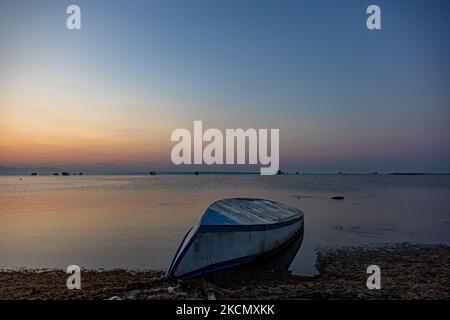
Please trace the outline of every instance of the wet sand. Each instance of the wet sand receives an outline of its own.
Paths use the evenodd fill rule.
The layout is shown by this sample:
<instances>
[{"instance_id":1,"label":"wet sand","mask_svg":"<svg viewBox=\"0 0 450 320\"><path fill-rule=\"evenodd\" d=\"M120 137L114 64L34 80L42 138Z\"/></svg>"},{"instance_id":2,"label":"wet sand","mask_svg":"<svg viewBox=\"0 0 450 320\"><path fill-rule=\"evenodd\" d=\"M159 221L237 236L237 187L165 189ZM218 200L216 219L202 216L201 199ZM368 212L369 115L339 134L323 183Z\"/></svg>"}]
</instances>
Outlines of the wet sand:
<instances>
[{"instance_id":1,"label":"wet sand","mask_svg":"<svg viewBox=\"0 0 450 320\"><path fill-rule=\"evenodd\" d=\"M83 270L82 275L82 290L67 290L66 285L67 274L62 270L32 270L28 269L11 271L4 270L0 272L0 299L222 299L450 299L450 247L437 245L431 246L401 245L372 248L344 248L337 250L323 250L318 252L317 265L320 275L313 277L296 276L289 273L270 272L259 270L242 270L211 275L201 279L184 281L178 280L166 282L161 271L136 272L127 270ZM374 263L381 268L381 290L368 290L366 286L367 275L366 268Z\"/></svg>"}]
</instances>

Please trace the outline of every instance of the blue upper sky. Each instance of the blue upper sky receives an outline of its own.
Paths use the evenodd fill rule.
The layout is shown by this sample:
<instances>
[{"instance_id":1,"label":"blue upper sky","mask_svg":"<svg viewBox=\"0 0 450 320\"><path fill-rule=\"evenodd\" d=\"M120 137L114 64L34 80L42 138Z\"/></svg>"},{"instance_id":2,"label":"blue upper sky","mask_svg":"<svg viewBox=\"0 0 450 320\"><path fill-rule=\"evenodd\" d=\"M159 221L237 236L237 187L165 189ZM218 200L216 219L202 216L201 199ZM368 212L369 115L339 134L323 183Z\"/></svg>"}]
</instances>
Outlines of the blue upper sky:
<instances>
[{"instance_id":1,"label":"blue upper sky","mask_svg":"<svg viewBox=\"0 0 450 320\"><path fill-rule=\"evenodd\" d=\"M446 0L420 1L323 1L214 0L154 1L26 1L0 0L0 88L4 93L0 100L0 113L4 120L4 137L18 135L15 121L21 117L35 118L44 111L63 119L76 119L87 126L60 132L80 136L79 131L90 131L96 136L109 132L134 133L129 144L145 141L145 134L158 138L144 155L130 150L131 162L113 155L110 162L141 166L153 165L163 167L170 152L170 133L174 128L192 126L192 120L203 120L206 126L224 128L280 128L281 167L310 171L352 171L387 170L450 171L450 2ZM77 3L82 9L82 31L70 31L65 28L66 6ZM379 4L382 14L382 30L372 32L366 28L366 7L371 4ZM15 158L1 157L0 164L60 165L50 160L22 161L27 153L24 146ZM101 156L89 149L92 163L104 161L110 153L100 150ZM29 121L39 134L47 129ZM108 135L109 139L120 145L123 139ZM50 130L45 139L57 134ZM9 152L5 141L0 147ZM80 158L80 165L90 165Z\"/></svg>"}]
</instances>

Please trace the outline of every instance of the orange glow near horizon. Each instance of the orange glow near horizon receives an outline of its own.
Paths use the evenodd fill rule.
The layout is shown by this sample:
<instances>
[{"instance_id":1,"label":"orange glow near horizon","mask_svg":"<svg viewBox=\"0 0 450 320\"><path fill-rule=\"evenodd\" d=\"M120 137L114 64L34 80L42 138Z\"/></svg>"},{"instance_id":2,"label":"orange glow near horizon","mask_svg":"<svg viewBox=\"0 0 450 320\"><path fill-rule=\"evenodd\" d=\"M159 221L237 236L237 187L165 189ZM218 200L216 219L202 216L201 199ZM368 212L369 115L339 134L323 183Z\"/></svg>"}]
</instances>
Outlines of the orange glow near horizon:
<instances>
[{"instance_id":1,"label":"orange glow near horizon","mask_svg":"<svg viewBox=\"0 0 450 320\"><path fill-rule=\"evenodd\" d=\"M108 163L162 163L168 158L163 150L170 147L169 139L162 123L154 123L150 126L145 127L142 123L135 122L135 128L128 124L105 118L97 117L90 119L80 116L68 116L55 115L51 113L47 116L43 114L21 108L12 109L7 115L2 107L2 118L0 122L0 165L22 165L89 165L101 162Z\"/></svg>"}]
</instances>

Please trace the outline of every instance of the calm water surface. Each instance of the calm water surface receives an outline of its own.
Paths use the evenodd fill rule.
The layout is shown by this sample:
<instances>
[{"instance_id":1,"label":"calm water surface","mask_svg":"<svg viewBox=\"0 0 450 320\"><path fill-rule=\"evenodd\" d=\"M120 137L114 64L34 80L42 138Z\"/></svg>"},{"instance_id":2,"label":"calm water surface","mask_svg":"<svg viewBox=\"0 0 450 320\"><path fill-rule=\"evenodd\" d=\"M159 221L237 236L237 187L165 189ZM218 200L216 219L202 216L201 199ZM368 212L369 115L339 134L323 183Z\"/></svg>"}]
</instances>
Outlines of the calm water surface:
<instances>
[{"instance_id":1,"label":"calm water surface","mask_svg":"<svg viewBox=\"0 0 450 320\"><path fill-rule=\"evenodd\" d=\"M357 245L375 245L401 242L450 244L450 175L411 176L365 175L309 175L287 176L231 175L162 175L158 176L43 176L31 177L5 176L0 178L0 267L14 268L21 267L56 267L63 268L73 264L88 268L166 269L186 231L197 222L209 204L218 199L230 197L258 197L283 202L303 210L305 214L305 237L302 246L290 268L296 273L307 275L315 274L315 253L318 248ZM330 200L335 194L346 197L343 201Z\"/></svg>"}]
</instances>

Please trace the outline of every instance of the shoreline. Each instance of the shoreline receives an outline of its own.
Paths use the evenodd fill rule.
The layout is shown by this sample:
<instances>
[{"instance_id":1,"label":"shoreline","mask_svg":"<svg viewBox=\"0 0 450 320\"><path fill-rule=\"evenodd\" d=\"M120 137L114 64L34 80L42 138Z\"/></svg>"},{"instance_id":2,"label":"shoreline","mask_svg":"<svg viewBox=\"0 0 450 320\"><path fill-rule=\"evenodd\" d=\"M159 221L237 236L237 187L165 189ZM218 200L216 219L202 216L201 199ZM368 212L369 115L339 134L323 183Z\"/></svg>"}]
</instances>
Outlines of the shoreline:
<instances>
[{"instance_id":1,"label":"shoreline","mask_svg":"<svg viewBox=\"0 0 450 320\"><path fill-rule=\"evenodd\" d=\"M289 299L450 299L450 246L440 245L427 245L398 244L378 247L355 247L319 250L316 262L319 275L311 277L295 275L288 272L271 272L260 270L237 270L213 274L200 279L165 281L163 271L100 270L81 270L81 290L68 290L66 286L67 274L64 270L30 269L0 269L0 300L33 299L63 300L68 299L128 299L132 300L163 299L221 299L225 300L254 299L282 300ZM374 264L381 268L381 290L368 290L366 286L367 277L366 268Z\"/></svg>"},{"instance_id":2,"label":"shoreline","mask_svg":"<svg viewBox=\"0 0 450 320\"><path fill-rule=\"evenodd\" d=\"M209 171L205 170L189 171L174 171L124 172L78 172L78 170L69 170L64 172L69 174L62 174L64 171L60 171L56 173L43 173L26 171L28 172L0 172L0 177L55 177L70 176L74 177L91 176L155 176L179 176L206 175L219 176L223 175L228 176L233 176L248 175L252 176L261 174L257 171ZM278 174L274 174L275 177L280 175L287 176L289 175L294 176L449 176L450 172L427 172L392 172L388 171L372 172L311 172L289 171L282 171Z\"/></svg>"}]
</instances>

